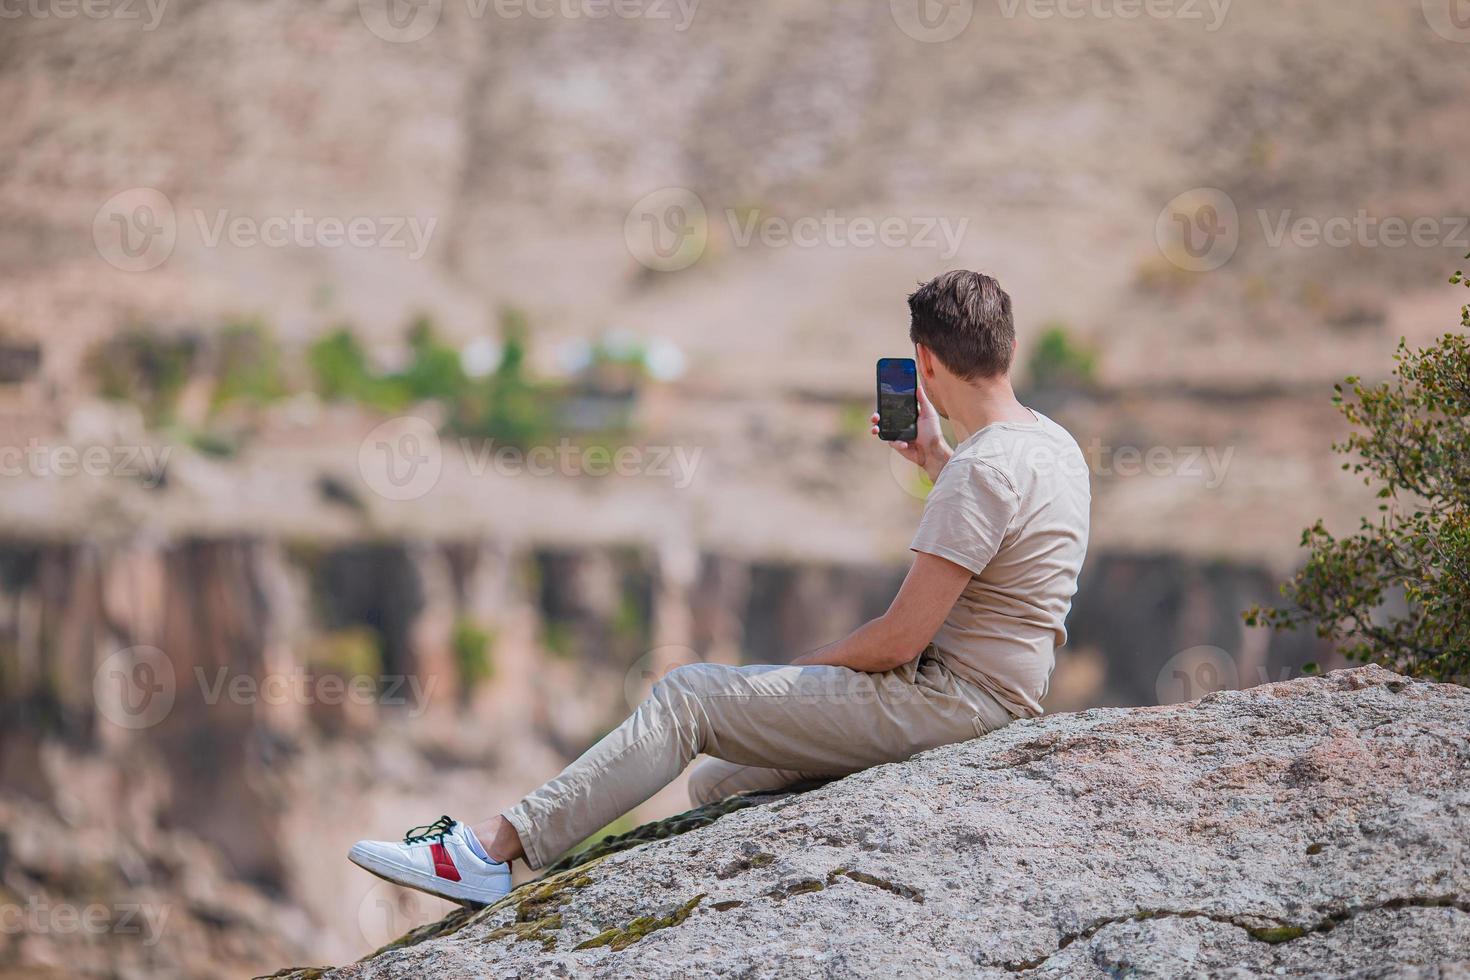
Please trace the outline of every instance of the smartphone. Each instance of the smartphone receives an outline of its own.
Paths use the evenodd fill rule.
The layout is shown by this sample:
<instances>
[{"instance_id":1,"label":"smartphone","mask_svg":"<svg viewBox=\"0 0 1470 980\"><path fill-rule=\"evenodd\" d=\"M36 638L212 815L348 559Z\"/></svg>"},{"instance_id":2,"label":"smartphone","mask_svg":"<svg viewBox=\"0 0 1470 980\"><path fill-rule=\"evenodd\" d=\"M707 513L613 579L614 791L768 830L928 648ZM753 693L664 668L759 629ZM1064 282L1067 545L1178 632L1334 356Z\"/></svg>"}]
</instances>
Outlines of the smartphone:
<instances>
[{"instance_id":1,"label":"smartphone","mask_svg":"<svg viewBox=\"0 0 1470 980\"><path fill-rule=\"evenodd\" d=\"M877 363L877 400L879 420L879 438L887 441L914 441L917 437L918 406L916 365L912 358L880 358Z\"/></svg>"}]
</instances>

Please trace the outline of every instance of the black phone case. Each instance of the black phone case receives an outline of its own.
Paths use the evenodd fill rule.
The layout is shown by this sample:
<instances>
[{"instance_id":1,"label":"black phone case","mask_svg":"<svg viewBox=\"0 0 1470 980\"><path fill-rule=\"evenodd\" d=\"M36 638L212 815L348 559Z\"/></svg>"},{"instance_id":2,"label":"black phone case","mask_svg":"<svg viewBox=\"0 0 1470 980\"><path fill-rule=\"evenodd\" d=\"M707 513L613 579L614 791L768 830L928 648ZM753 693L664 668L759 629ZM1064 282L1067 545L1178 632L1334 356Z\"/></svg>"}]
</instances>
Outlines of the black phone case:
<instances>
[{"instance_id":1,"label":"black phone case","mask_svg":"<svg viewBox=\"0 0 1470 980\"><path fill-rule=\"evenodd\" d=\"M884 441L898 441L913 442L917 437L917 428L916 424L904 430L896 430L886 424L882 412L881 359L875 367L875 403L879 416L879 438ZM917 379L914 397L914 413L916 417L918 413L917 396Z\"/></svg>"}]
</instances>

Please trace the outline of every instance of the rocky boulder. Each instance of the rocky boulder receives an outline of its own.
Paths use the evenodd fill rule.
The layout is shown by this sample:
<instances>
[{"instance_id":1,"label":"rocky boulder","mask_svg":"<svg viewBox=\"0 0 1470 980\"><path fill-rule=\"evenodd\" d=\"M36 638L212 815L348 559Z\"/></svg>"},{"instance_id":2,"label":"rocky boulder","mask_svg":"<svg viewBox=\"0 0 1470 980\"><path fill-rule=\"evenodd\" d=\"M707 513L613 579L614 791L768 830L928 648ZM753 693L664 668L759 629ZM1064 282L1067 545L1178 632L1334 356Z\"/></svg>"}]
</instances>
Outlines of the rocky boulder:
<instances>
[{"instance_id":1,"label":"rocky boulder","mask_svg":"<svg viewBox=\"0 0 1470 980\"><path fill-rule=\"evenodd\" d=\"M522 887L497 906L454 915L330 976L353 978L789 976L1031 976L1470 975L1470 689L1411 680L1369 667L1208 696L1199 702L1154 708L1093 710L1020 722L992 735L855 775L809 792L738 808L689 832L601 855Z\"/></svg>"}]
</instances>

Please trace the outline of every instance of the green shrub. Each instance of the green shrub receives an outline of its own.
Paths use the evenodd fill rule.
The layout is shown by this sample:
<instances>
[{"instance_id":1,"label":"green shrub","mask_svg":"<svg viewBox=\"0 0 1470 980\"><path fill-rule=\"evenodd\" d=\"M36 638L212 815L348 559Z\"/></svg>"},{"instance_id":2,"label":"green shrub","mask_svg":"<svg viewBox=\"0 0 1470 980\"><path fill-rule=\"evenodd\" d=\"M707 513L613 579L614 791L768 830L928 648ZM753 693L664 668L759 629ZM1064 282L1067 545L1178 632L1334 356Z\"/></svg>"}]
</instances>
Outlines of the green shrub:
<instances>
[{"instance_id":1,"label":"green shrub","mask_svg":"<svg viewBox=\"0 0 1470 980\"><path fill-rule=\"evenodd\" d=\"M1310 552L1305 566L1281 589L1289 604L1283 608L1253 608L1245 613L1247 624L1287 628L1310 623L1320 636L1335 639L1345 655L1412 675L1464 683L1470 678L1470 423L1470 341L1465 333L1447 333L1433 346L1411 351L1401 340L1391 381L1371 385L1350 377L1333 399L1355 431L1334 450L1356 457L1342 468L1361 475L1381 500L1376 517L1362 519L1357 534L1336 538L1319 521L1303 533L1302 543ZM1461 329L1470 331L1470 307L1461 307ZM1450 281L1470 287L1462 272Z\"/></svg>"}]
</instances>

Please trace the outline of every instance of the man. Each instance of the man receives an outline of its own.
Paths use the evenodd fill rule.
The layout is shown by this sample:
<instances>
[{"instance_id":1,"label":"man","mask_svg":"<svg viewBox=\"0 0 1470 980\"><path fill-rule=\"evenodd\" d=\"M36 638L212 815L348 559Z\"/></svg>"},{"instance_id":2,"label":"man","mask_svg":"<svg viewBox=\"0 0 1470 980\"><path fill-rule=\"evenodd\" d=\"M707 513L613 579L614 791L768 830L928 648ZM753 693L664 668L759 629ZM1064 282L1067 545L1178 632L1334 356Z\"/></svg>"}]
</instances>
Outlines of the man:
<instances>
[{"instance_id":1,"label":"man","mask_svg":"<svg viewBox=\"0 0 1470 980\"><path fill-rule=\"evenodd\" d=\"M382 878L462 903L492 903L510 889L510 862L519 858L538 869L673 781L698 754L710 755L690 776L691 797L699 804L739 792L780 787L809 776L843 775L990 732L1017 717L1038 716L1084 557L1089 527L1089 474L1077 444L1062 427L1018 403L1009 378L1016 342L1010 298L992 277L956 270L923 285L908 299L920 384L918 438L893 447L935 480L911 547L917 556L889 610L836 643L799 656L788 666L691 665L673 670L629 718L553 779L507 811L472 826L445 817L394 842L359 841L349 859ZM949 418L960 441L952 450L940 430L939 418Z\"/></svg>"}]
</instances>

